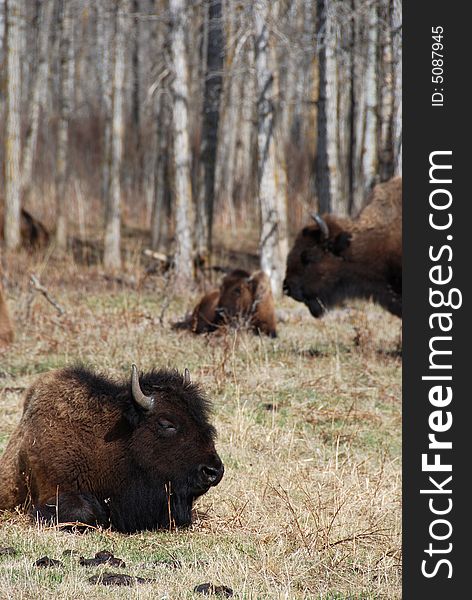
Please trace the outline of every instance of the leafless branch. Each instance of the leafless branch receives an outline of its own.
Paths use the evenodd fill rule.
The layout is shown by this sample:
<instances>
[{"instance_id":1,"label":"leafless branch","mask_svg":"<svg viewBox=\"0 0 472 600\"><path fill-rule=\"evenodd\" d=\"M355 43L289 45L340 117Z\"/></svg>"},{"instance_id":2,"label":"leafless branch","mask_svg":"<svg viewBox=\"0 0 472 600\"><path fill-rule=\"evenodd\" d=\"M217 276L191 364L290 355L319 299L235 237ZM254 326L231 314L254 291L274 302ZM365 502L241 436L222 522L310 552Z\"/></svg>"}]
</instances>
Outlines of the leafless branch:
<instances>
[{"instance_id":1,"label":"leafless branch","mask_svg":"<svg viewBox=\"0 0 472 600\"><path fill-rule=\"evenodd\" d=\"M30 283L33 289L41 293L46 299L57 311L59 316L61 316L66 313L63 308L50 294L46 288L42 285L37 277L33 273L30 276Z\"/></svg>"}]
</instances>

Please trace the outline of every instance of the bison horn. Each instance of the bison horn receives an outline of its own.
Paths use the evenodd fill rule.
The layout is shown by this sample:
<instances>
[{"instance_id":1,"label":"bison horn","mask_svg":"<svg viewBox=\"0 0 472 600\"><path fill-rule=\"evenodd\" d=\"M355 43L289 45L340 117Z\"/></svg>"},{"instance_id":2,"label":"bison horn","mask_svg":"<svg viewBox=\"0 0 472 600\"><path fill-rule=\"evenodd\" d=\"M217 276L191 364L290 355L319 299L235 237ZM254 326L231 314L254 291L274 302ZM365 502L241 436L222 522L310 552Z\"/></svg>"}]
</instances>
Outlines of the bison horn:
<instances>
[{"instance_id":1,"label":"bison horn","mask_svg":"<svg viewBox=\"0 0 472 600\"><path fill-rule=\"evenodd\" d=\"M146 396L142 391L140 387L138 373L136 365L132 363L132 391L133 397L137 404L141 406L144 410L151 410L154 405L154 398L151 396Z\"/></svg>"},{"instance_id":2,"label":"bison horn","mask_svg":"<svg viewBox=\"0 0 472 600\"><path fill-rule=\"evenodd\" d=\"M190 374L190 373L188 369L189 368L185 368L184 373L184 384L187 385L191 383Z\"/></svg>"},{"instance_id":3,"label":"bison horn","mask_svg":"<svg viewBox=\"0 0 472 600\"><path fill-rule=\"evenodd\" d=\"M321 216L318 214L313 214L312 217L318 225L324 237L327 238L329 237L329 230L328 226Z\"/></svg>"}]
</instances>

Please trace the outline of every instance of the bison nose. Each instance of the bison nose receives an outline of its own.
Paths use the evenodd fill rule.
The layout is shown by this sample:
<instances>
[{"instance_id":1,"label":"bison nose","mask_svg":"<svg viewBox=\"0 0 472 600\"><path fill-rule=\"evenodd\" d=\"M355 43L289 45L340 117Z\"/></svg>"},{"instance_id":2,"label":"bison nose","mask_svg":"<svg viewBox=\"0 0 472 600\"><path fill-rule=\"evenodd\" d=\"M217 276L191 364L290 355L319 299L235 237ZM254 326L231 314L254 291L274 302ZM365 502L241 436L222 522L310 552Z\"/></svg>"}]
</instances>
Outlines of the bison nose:
<instances>
[{"instance_id":1,"label":"bison nose","mask_svg":"<svg viewBox=\"0 0 472 600\"><path fill-rule=\"evenodd\" d=\"M205 484L212 486L216 486L221 480L223 476L224 471L224 467L221 461L218 460L218 466L201 465L199 470L201 479Z\"/></svg>"}]
</instances>

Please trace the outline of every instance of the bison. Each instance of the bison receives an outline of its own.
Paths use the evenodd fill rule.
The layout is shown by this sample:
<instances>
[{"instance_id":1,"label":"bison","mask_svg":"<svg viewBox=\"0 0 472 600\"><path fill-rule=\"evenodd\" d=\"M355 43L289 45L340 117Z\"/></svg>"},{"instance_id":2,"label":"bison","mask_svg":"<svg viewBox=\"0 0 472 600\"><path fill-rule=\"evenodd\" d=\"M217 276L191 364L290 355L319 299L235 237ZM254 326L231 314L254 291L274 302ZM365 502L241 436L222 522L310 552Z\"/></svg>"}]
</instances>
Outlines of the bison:
<instances>
[{"instance_id":1,"label":"bison","mask_svg":"<svg viewBox=\"0 0 472 600\"><path fill-rule=\"evenodd\" d=\"M215 331L223 326L241 323L248 324L251 329L258 333L263 333L271 337L276 337L276 328L275 307L269 279L265 273L258 271L252 274L244 270L236 269L227 274L223 279L219 288L209 292L200 300L189 318L172 326L177 329L189 329L195 333L202 333Z\"/></svg>"},{"instance_id":2,"label":"bison","mask_svg":"<svg viewBox=\"0 0 472 600\"><path fill-rule=\"evenodd\" d=\"M314 317L320 318L327 308L334 306L348 298L371 298L395 315L401 317L402 311L402 179L398 177L374 187L369 203L354 220L338 218L332 215L314 216L315 224L305 227L298 235L287 259L286 275L283 286L285 293L298 301L305 303Z\"/></svg>"},{"instance_id":3,"label":"bison","mask_svg":"<svg viewBox=\"0 0 472 600\"><path fill-rule=\"evenodd\" d=\"M20 230L21 246L30 252L38 251L45 248L49 243L50 239L50 235L47 229L41 221L34 217L26 210L22 208L20 214ZM4 218L2 206L0 207L0 238L3 238L4 224Z\"/></svg>"},{"instance_id":4,"label":"bison","mask_svg":"<svg viewBox=\"0 0 472 600\"><path fill-rule=\"evenodd\" d=\"M11 509L20 505L41 520L107 526L125 533L190 525L194 500L222 480L224 468L214 446L215 430L209 421L210 404L200 388L191 382L187 370L183 376L176 371L156 370L139 376L134 364L130 381L114 382L82 366L58 370L42 375L26 393L22 417L0 461L0 509Z\"/></svg>"}]
</instances>

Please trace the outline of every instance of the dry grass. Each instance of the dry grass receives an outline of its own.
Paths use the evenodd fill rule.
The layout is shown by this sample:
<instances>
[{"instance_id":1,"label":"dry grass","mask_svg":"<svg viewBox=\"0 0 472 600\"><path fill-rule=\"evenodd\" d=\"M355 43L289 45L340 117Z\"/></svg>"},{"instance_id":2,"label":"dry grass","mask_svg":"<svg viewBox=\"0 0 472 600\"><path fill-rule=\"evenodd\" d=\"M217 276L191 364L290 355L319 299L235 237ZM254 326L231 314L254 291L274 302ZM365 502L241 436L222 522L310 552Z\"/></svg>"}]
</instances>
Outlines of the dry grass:
<instances>
[{"instance_id":1,"label":"dry grass","mask_svg":"<svg viewBox=\"0 0 472 600\"><path fill-rule=\"evenodd\" d=\"M331 312L323 321L315 321L304 307L286 298L279 304L285 321L279 324L279 339L271 340L237 332L218 337L198 337L170 330L169 323L190 308L199 293L176 293L157 275L128 287L106 279L98 268L85 269L47 257L37 265L24 255L6 265L9 279L9 303L18 326L15 346L0 356L0 452L20 417L22 392L40 372L82 360L113 376L128 375L132 361L144 369L154 366L188 367L214 401L215 421L219 434L218 449L227 469L222 483L198 501L196 522L189 531L173 533L145 533L129 536L103 531L75 535L53 530L38 530L22 516L11 512L0 515L0 546L14 546L17 556L0 556L0 599L19 599L194 598L193 586L208 581L232 587L236 598L400 599L401 413L401 360L398 355L401 322L370 303ZM77 555L62 557L66 548L88 557L107 547L128 564L122 572L154 579L155 583L128 588L107 588L88 584L87 579L104 568L79 567ZM61 317L42 296L29 290L28 274L34 271L66 312ZM39 569L31 565L44 554L63 561L63 568ZM139 252L128 251L129 265L136 264ZM168 567L175 560L181 561L181 569Z\"/></svg>"}]
</instances>

